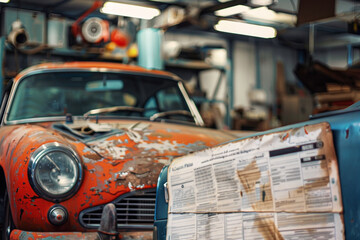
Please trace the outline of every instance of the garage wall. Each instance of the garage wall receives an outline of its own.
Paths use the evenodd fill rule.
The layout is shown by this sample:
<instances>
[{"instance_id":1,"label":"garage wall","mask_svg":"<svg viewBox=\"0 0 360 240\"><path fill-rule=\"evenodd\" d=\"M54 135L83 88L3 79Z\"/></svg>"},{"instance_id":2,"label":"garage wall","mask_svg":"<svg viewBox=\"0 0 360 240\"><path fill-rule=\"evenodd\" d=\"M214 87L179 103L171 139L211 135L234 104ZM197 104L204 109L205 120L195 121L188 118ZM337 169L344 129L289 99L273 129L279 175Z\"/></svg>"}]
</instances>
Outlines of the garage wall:
<instances>
[{"instance_id":1,"label":"garage wall","mask_svg":"<svg viewBox=\"0 0 360 240\"><path fill-rule=\"evenodd\" d=\"M329 67L340 68L346 69L348 66L348 51L347 46L343 46L341 47L340 47L325 49L316 50L314 54L314 59L328 65ZM356 64L360 64L360 49L358 48L353 48L353 65Z\"/></svg>"},{"instance_id":2,"label":"garage wall","mask_svg":"<svg viewBox=\"0 0 360 240\"><path fill-rule=\"evenodd\" d=\"M249 106L248 95L249 90L255 87L256 83L256 72L255 57L256 59L255 52L255 42L243 42L237 41L234 45L234 61L233 65L234 69L234 107L238 107L242 106L245 107Z\"/></svg>"},{"instance_id":3,"label":"garage wall","mask_svg":"<svg viewBox=\"0 0 360 240\"><path fill-rule=\"evenodd\" d=\"M343 46L334 48L322 49L316 50L314 55L314 59L326 64L331 67L342 68L347 68L348 66L348 51L347 46ZM360 49L355 47L353 47L353 64L359 64L360 62Z\"/></svg>"},{"instance_id":4,"label":"garage wall","mask_svg":"<svg viewBox=\"0 0 360 240\"><path fill-rule=\"evenodd\" d=\"M273 42L266 43L262 42L257 42L253 39L248 41L234 41L233 55L234 59L233 65L234 69L234 107L249 107L250 105L248 98L248 94L250 90L257 87L257 80L260 88L264 89L268 95L268 101L269 105L273 105L275 101L276 71L276 65L279 60L284 64L286 79L288 83L296 85L297 81L296 77L293 72L297 62L297 51L286 47L281 46ZM227 42L219 38L207 36L199 36L187 34L165 33L164 37L164 41L178 41L184 46L212 44L222 44L227 47ZM200 73L202 89L207 92L208 97L212 96L219 76L219 71L215 70L208 70ZM226 78L224 78L220 87L217 97L218 100L226 100Z\"/></svg>"},{"instance_id":5,"label":"garage wall","mask_svg":"<svg viewBox=\"0 0 360 240\"><path fill-rule=\"evenodd\" d=\"M258 87L266 91L269 105L273 105L275 103L276 79L277 74L276 69L277 62L282 62L284 66L285 75L287 83L294 85L298 85L298 81L293 71L297 63L297 51L292 49L280 46L275 43L257 43L253 41L248 42L236 42L234 52L234 88L235 92L234 99L234 106L237 107L243 106L244 107L249 107L250 103L248 97L248 92L252 89Z\"/></svg>"},{"instance_id":6,"label":"garage wall","mask_svg":"<svg viewBox=\"0 0 360 240\"><path fill-rule=\"evenodd\" d=\"M226 41L220 38L214 37L208 36L210 35L204 36L189 34L184 34L169 32L165 32L164 37L164 41L177 41L181 43L181 45L186 46L200 46L208 44L222 44L226 46Z\"/></svg>"},{"instance_id":7,"label":"garage wall","mask_svg":"<svg viewBox=\"0 0 360 240\"><path fill-rule=\"evenodd\" d=\"M224 40L216 37L206 36L202 36L189 34L165 33L164 36L164 41L175 41L180 42L183 47L192 46L217 45L222 45L227 48L227 42ZM201 71L199 75L200 77L200 82L203 91L206 91L208 98L212 97L220 74L219 70L207 70L205 71ZM217 100L225 101L227 92L226 91L227 86L227 82L226 76L224 76L221 83L218 93L216 97ZM192 80L188 81L189 86L196 84L195 83L196 76L193 76ZM221 110L224 114L226 108L222 105Z\"/></svg>"},{"instance_id":8,"label":"garage wall","mask_svg":"<svg viewBox=\"0 0 360 240\"><path fill-rule=\"evenodd\" d=\"M326 64L330 67L345 68L347 67L347 56L348 56L347 52L347 48L348 47L344 46L342 47L332 48L319 50L315 51L314 56L313 58L316 60Z\"/></svg>"}]
</instances>

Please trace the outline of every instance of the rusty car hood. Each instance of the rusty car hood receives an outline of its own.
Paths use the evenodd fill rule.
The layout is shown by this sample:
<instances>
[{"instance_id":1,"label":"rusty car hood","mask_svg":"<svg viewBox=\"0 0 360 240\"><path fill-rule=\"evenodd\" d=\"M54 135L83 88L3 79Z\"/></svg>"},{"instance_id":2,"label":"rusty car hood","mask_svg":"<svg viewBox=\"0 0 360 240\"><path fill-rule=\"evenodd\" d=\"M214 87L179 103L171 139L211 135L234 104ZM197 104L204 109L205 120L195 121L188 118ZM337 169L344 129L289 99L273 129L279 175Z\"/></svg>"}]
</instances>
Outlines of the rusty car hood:
<instances>
[{"instance_id":1,"label":"rusty car hood","mask_svg":"<svg viewBox=\"0 0 360 240\"><path fill-rule=\"evenodd\" d=\"M185 125L145 121L105 120L100 123L111 127L111 131L99 134L95 134L84 139L80 143L76 145L78 152L82 155L82 159L86 168L90 174L95 174L95 179L102 179L91 189L95 195L99 191L104 191L115 195L120 190L119 185L125 187L124 191L147 188L152 188L156 186L158 176L162 168L169 163L173 158L216 145L235 139L232 135L217 130ZM64 136L64 131L56 130L65 137L69 137L71 142L72 136L67 133Z\"/></svg>"},{"instance_id":2,"label":"rusty car hood","mask_svg":"<svg viewBox=\"0 0 360 240\"><path fill-rule=\"evenodd\" d=\"M233 135L212 129L208 129L200 127L175 124L153 122L135 121L113 121L109 120L103 122L99 125L108 127L107 131L91 135L83 134L88 137L81 140L83 142L102 157L111 160L146 159L154 159L165 164L174 157L183 155L225 142L234 139ZM84 155L83 155L84 160L90 160ZM72 137L77 137L72 134Z\"/></svg>"}]
</instances>

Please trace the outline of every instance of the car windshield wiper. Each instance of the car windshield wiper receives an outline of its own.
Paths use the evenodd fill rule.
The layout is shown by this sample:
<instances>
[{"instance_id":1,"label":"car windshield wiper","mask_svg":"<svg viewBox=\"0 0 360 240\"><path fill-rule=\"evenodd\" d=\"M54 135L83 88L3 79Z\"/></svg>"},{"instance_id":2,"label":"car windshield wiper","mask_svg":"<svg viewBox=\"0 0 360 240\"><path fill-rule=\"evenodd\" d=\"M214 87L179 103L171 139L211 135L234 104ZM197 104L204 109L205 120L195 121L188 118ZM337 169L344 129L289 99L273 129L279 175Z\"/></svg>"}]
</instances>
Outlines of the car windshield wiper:
<instances>
[{"instance_id":1,"label":"car windshield wiper","mask_svg":"<svg viewBox=\"0 0 360 240\"><path fill-rule=\"evenodd\" d=\"M107 113L115 112L120 111L141 112L139 113L141 113L145 111L144 108L133 107L129 106L116 106L112 107L108 107L104 108L93 109L85 113L83 116L86 120L90 115L93 115Z\"/></svg>"},{"instance_id":2,"label":"car windshield wiper","mask_svg":"<svg viewBox=\"0 0 360 240\"><path fill-rule=\"evenodd\" d=\"M150 118L151 121L153 121L157 119L158 118L164 117L172 115L181 115L189 117L192 117L193 119L193 115L188 111L184 110L175 110L173 111L167 111L153 114Z\"/></svg>"}]
</instances>

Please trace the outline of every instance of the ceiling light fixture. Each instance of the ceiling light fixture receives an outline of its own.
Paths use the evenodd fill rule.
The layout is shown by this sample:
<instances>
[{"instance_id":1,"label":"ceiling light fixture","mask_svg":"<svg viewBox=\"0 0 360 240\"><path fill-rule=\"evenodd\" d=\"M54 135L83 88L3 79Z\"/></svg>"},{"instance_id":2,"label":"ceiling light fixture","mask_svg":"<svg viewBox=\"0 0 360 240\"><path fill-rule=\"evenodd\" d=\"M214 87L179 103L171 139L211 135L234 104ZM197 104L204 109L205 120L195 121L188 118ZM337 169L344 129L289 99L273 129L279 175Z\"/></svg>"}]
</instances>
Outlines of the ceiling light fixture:
<instances>
[{"instance_id":1,"label":"ceiling light fixture","mask_svg":"<svg viewBox=\"0 0 360 240\"><path fill-rule=\"evenodd\" d=\"M242 16L245 19L251 20L258 21L273 23L284 23L288 24L293 25L295 24L297 19L296 15L289 14L283 13L278 13L266 7L259 7L250 10L243 13Z\"/></svg>"},{"instance_id":2,"label":"ceiling light fixture","mask_svg":"<svg viewBox=\"0 0 360 240\"><path fill-rule=\"evenodd\" d=\"M174 3L178 0L149 0L154 2L169 3Z\"/></svg>"},{"instance_id":3,"label":"ceiling light fixture","mask_svg":"<svg viewBox=\"0 0 360 240\"><path fill-rule=\"evenodd\" d=\"M229 16L242 13L249 10L250 8L250 7L242 5L238 5L234 6L222 9L215 11L215 15L223 17Z\"/></svg>"},{"instance_id":4,"label":"ceiling light fixture","mask_svg":"<svg viewBox=\"0 0 360 240\"><path fill-rule=\"evenodd\" d=\"M117 15L136 18L145 19L149 20L155 17L156 16L160 15L160 10L156 8L144 6L130 4L115 2L106 2L100 10L101 12L106 14Z\"/></svg>"},{"instance_id":5,"label":"ceiling light fixture","mask_svg":"<svg viewBox=\"0 0 360 240\"><path fill-rule=\"evenodd\" d=\"M272 38L276 37L276 29L272 27L257 25L238 21L228 20L221 20L217 23L218 24L214 26L215 30L223 32L238 34L243 35L256 37L263 38Z\"/></svg>"},{"instance_id":6,"label":"ceiling light fixture","mask_svg":"<svg viewBox=\"0 0 360 240\"><path fill-rule=\"evenodd\" d=\"M7 3L11 0L0 0L0 3Z\"/></svg>"},{"instance_id":7,"label":"ceiling light fixture","mask_svg":"<svg viewBox=\"0 0 360 240\"><path fill-rule=\"evenodd\" d=\"M270 0L250 0L250 3L254 5L263 6L267 6L273 4L275 4L273 3L278 1Z\"/></svg>"}]
</instances>

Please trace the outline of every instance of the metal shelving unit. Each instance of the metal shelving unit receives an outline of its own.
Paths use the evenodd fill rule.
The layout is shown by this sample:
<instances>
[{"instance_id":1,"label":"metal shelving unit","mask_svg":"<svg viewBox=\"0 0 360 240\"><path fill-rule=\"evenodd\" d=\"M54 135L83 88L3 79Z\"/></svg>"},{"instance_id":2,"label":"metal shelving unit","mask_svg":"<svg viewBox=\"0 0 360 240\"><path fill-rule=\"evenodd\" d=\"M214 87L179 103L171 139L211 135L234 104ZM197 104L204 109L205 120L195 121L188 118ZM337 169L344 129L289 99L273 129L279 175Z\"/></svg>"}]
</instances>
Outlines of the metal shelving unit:
<instances>
[{"instance_id":1,"label":"metal shelving unit","mask_svg":"<svg viewBox=\"0 0 360 240\"><path fill-rule=\"evenodd\" d=\"M165 69L171 72L171 68L182 69L186 71L192 71L196 78L196 89L201 91L200 76L200 72L202 71L214 69L220 72L213 94L212 92L210 99L202 96L192 96L192 98L197 105L199 105L203 103L207 103L211 104L218 103L222 104L226 107L225 122L227 126L231 127L230 110L230 96L232 99L231 89L227 88L227 100L217 100L216 97L220 88L221 84L224 80L224 76L228 75L229 68L228 67L213 65L201 60L174 59L169 59L165 61ZM227 76L227 80L229 79ZM229 86L229 84L226 85Z\"/></svg>"}]
</instances>

